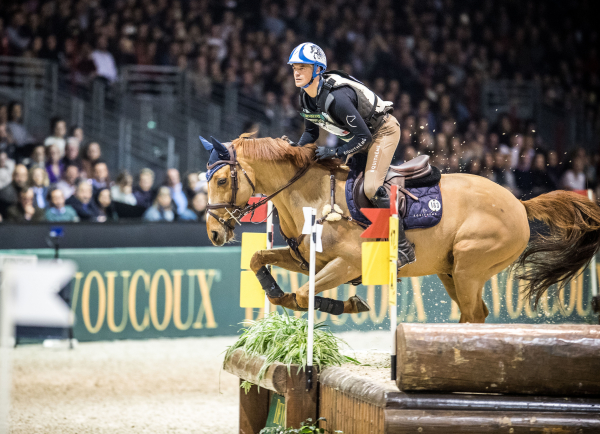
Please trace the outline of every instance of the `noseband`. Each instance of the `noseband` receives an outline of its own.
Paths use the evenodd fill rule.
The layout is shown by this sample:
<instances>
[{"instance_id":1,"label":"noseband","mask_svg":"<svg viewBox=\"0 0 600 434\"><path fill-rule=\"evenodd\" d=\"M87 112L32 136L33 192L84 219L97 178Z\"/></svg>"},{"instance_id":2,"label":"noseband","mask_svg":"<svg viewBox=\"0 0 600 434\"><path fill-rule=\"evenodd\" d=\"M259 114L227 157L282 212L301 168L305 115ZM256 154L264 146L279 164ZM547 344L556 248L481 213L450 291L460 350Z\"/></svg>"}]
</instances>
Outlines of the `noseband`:
<instances>
[{"instance_id":1,"label":"noseband","mask_svg":"<svg viewBox=\"0 0 600 434\"><path fill-rule=\"evenodd\" d=\"M306 174L315 161L302 168L295 174L293 178L275 192L250 205L246 202L245 206L237 206L236 199L239 188L238 174L236 170L240 169L248 181L252 189L251 198L255 193L255 186L242 166L237 159L235 150L232 145L228 150L230 158L229 160L220 160L206 167L210 170L219 165L225 164L230 165L232 198L229 203L207 204L207 213L218 221L221 225L227 229L234 230L236 223L240 224L240 219L247 215L266 203ZM210 210L225 209L229 215L227 219L217 215ZM231 225L233 219L235 223Z\"/></svg>"}]
</instances>

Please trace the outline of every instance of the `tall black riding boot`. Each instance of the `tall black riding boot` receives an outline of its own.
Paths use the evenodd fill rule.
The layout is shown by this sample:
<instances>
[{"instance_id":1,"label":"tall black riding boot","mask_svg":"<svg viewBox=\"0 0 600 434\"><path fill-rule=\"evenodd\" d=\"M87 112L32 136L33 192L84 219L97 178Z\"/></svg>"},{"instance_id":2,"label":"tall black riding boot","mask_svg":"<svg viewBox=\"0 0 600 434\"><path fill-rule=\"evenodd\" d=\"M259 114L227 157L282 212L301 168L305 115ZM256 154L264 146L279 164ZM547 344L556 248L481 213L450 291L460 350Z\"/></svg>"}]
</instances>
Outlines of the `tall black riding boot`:
<instances>
[{"instance_id":1,"label":"tall black riding boot","mask_svg":"<svg viewBox=\"0 0 600 434\"><path fill-rule=\"evenodd\" d=\"M380 208L389 208L390 206L390 199L388 195L387 190L382 186L380 186L376 192L375 196L373 196L370 200L370 201L375 207Z\"/></svg>"},{"instance_id":2,"label":"tall black riding boot","mask_svg":"<svg viewBox=\"0 0 600 434\"><path fill-rule=\"evenodd\" d=\"M412 263L416 261L416 257L414 247L409 241L406 237L403 225L403 219L399 217L398 240L398 258L399 268Z\"/></svg>"}]
</instances>

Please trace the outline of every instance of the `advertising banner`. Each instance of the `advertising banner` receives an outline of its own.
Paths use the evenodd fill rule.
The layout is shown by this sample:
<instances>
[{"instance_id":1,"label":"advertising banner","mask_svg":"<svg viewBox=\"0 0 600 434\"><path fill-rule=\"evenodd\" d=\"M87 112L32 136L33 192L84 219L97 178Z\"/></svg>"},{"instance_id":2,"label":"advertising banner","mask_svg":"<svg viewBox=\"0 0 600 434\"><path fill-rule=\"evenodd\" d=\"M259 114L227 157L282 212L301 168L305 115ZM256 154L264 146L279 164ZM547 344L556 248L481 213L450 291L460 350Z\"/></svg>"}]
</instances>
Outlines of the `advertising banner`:
<instances>
[{"instance_id":1,"label":"advertising banner","mask_svg":"<svg viewBox=\"0 0 600 434\"><path fill-rule=\"evenodd\" d=\"M60 253L60 258L74 261L79 268L71 283L72 307L76 320L74 334L79 341L173 337L231 335L237 334L244 321L260 318L263 309L240 308L240 247L199 247L185 248L64 249ZM486 283L483 293L483 298L489 310L488 323L597 323L591 308L591 295L590 274L588 269L580 275L558 296L543 297L536 310L519 294L519 282L504 270ZM398 322L424 322L432 323L457 322L460 317L458 307L451 300L437 276L403 278L397 287ZM317 321L327 321L334 331L389 329L388 292L385 287L372 285L355 287L347 284L326 291L322 296L345 300L356 293L369 302L371 310L362 314L334 316L317 311ZM273 274L284 292L295 291L308 281L307 276L274 267ZM53 258L54 252L49 249L0 251L0 255L7 254L37 255L41 259Z\"/></svg>"}]
</instances>

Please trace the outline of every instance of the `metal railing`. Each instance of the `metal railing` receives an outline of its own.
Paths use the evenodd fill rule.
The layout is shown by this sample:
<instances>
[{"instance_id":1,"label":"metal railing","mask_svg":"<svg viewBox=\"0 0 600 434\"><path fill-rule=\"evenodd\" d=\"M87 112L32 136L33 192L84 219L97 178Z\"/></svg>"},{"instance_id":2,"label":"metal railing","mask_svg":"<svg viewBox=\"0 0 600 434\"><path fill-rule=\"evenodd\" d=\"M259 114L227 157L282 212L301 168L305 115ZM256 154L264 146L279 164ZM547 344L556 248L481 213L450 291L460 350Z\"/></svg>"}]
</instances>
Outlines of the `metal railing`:
<instances>
[{"instance_id":1,"label":"metal railing","mask_svg":"<svg viewBox=\"0 0 600 434\"><path fill-rule=\"evenodd\" d=\"M70 74L60 71L57 64L41 60L10 57L0 57L0 97L6 100L17 99L24 102L24 121L27 128L41 139L48 133L50 116L58 115L75 124L83 126L88 138L99 141L106 157L114 167L136 170L143 165L162 170L168 167L176 167L184 171L203 170L208 156L198 142L198 135L215 136L224 141L240 136L246 122L258 123L261 135L274 137L292 133L282 129L285 124L282 113L276 113L272 119L267 118L263 103L243 95L235 85L213 83L206 79L198 87L198 75L175 67L153 66L127 66L121 70L118 82L111 86L99 80L87 85L74 84ZM494 123L501 114L508 113L523 119L532 119L537 122L539 133L548 145L567 150L577 145L589 147L598 146L598 133L586 118L584 109L564 110L549 108L542 103L540 90L534 82L504 81L486 81L481 88L481 114Z\"/></svg>"},{"instance_id":2,"label":"metal railing","mask_svg":"<svg viewBox=\"0 0 600 434\"><path fill-rule=\"evenodd\" d=\"M160 177L168 167L179 167L179 158L175 151L175 138L166 132L149 128L139 120L123 114L113 94L113 89L109 90L103 82L94 82L89 88L83 89L74 88L64 75L59 74L58 65L36 59L29 59L0 57L0 98L6 101L17 100L23 103L23 122L29 132L41 142L48 135L50 119L54 116L61 116L71 125L78 125L84 128L87 141L96 141L101 144L103 156L112 168L126 169L134 173L145 167L152 168ZM23 74L15 80L17 73Z\"/></svg>"},{"instance_id":3,"label":"metal railing","mask_svg":"<svg viewBox=\"0 0 600 434\"><path fill-rule=\"evenodd\" d=\"M598 131L594 127L593 120L588 117L582 102L577 103L569 110L563 108L551 107L543 102L540 86L534 82L518 82L506 80L488 81L482 85L481 96L481 106L482 114L492 123L496 121L500 115L507 114L526 120L533 120L537 125L537 132L546 144L560 152L567 151L581 145L590 151L596 151L600 139Z\"/></svg>"}]
</instances>

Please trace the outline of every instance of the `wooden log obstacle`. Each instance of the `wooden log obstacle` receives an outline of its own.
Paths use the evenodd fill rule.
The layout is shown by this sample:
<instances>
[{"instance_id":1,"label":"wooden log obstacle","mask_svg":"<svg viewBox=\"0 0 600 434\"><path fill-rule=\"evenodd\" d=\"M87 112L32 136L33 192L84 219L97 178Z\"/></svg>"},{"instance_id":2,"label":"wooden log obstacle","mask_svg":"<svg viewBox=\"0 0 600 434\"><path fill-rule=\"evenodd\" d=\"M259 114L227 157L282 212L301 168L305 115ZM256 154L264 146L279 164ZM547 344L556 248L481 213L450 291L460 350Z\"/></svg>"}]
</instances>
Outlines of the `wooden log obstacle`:
<instances>
[{"instance_id":1,"label":"wooden log obstacle","mask_svg":"<svg viewBox=\"0 0 600 434\"><path fill-rule=\"evenodd\" d=\"M270 367L264 380L260 382L262 396L253 388L247 395L240 389L240 434L258 433L266 424L269 402L274 394L283 394L285 398L285 425L297 427L306 418L323 417L327 419L326 428L332 431L341 430L344 434L423 433L600 433L600 325L505 325L483 324L400 324L397 329L397 382L361 375L356 368L334 367L315 374L317 387L307 391L303 370L297 374L298 366L292 366L290 376L285 366L276 364ZM253 383L262 361L244 356L240 349L225 365L225 370Z\"/></svg>"}]
</instances>

